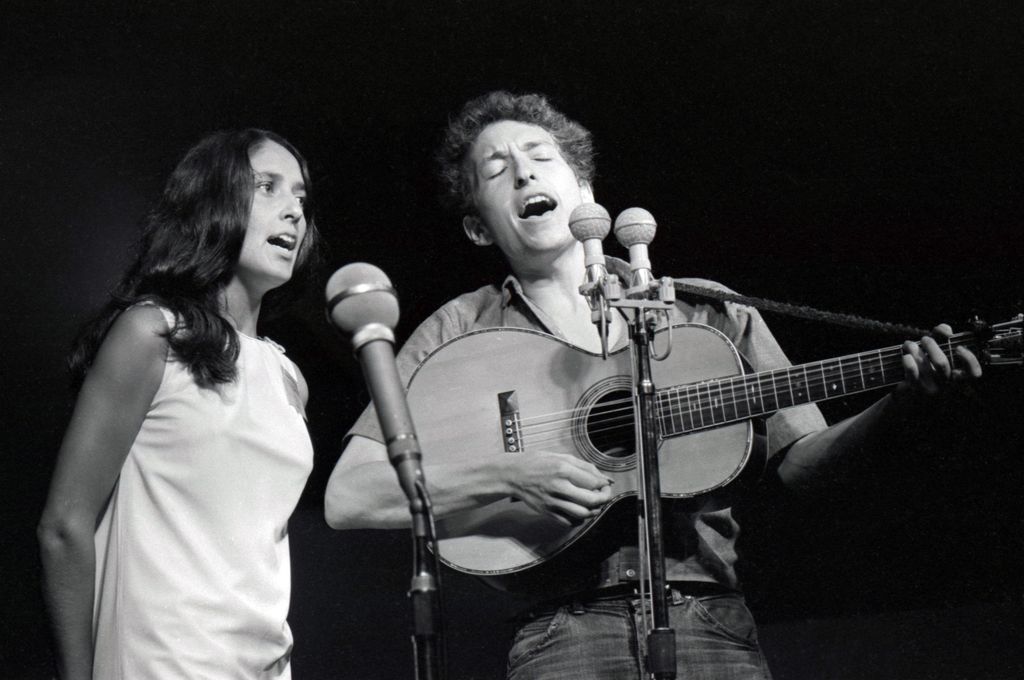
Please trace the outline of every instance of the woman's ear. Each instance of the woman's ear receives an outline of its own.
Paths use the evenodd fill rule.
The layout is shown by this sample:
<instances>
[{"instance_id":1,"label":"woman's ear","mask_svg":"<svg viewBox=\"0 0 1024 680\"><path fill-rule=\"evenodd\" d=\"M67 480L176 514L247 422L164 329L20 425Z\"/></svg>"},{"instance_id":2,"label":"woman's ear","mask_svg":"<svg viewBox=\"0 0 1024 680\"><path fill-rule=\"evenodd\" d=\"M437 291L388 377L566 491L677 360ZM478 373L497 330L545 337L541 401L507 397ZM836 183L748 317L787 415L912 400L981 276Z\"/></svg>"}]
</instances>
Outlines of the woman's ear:
<instances>
[{"instance_id":1,"label":"woman's ear","mask_svg":"<svg viewBox=\"0 0 1024 680\"><path fill-rule=\"evenodd\" d=\"M462 222L464 231L468 238L475 244L479 246L487 246L493 244L493 240L488 231L486 226L478 216L472 215L465 215Z\"/></svg>"}]
</instances>

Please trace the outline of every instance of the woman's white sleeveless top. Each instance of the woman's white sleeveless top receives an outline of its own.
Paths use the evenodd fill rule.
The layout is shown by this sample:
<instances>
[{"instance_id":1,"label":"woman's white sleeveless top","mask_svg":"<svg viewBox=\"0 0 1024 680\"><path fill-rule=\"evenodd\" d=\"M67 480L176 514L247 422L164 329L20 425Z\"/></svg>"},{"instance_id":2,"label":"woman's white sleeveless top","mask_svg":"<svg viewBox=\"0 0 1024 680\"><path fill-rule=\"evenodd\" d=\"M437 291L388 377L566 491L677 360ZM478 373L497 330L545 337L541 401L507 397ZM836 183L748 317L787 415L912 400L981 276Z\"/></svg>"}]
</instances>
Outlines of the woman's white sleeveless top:
<instances>
[{"instance_id":1,"label":"woman's white sleeveless top","mask_svg":"<svg viewBox=\"0 0 1024 680\"><path fill-rule=\"evenodd\" d=\"M313 455L293 365L280 347L269 341L241 335L236 382L211 389L199 388L184 364L169 356L159 389L130 451L95 536L97 562L94 619L95 652L94 677L105 679L183 678L198 679L289 678L292 635L286 620L290 595L290 570L287 525L311 470Z\"/></svg>"}]
</instances>

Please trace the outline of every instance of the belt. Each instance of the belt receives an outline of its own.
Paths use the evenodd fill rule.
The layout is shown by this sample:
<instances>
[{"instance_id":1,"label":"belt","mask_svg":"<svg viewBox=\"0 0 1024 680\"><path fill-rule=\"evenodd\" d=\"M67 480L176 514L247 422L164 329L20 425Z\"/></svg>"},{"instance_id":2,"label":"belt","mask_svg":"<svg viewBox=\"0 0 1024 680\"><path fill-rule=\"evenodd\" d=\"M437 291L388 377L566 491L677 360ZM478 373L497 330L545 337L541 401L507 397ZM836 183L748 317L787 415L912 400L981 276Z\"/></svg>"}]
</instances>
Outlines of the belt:
<instances>
[{"instance_id":1,"label":"belt","mask_svg":"<svg viewBox=\"0 0 1024 680\"><path fill-rule=\"evenodd\" d=\"M540 603L531 610L537 612L554 609L564 605L570 605L575 609L588 603L619 599L626 599L640 596L639 582L623 582L614 585L591 589L558 597ZM681 596L704 597L733 594L739 594L739 591L714 582L702 581L670 581L666 584L670 590L677 591Z\"/></svg>"},{"instance_id":2,"label":"belt","mask_svg":"<svg viewBox=\"0 0 1024 680\"><path fill-rule=\"evenodd\" d=\"M569 599L583 602L606 599L613 599L622 597L639 596L640 592L638 582L623 582L611 586L596 588L571 595ZM667 586L670 590L674 590L685 596L702 597L735 593L739 592L715 582L705 581L668 581Z\"/></svg>"}]
</instances>

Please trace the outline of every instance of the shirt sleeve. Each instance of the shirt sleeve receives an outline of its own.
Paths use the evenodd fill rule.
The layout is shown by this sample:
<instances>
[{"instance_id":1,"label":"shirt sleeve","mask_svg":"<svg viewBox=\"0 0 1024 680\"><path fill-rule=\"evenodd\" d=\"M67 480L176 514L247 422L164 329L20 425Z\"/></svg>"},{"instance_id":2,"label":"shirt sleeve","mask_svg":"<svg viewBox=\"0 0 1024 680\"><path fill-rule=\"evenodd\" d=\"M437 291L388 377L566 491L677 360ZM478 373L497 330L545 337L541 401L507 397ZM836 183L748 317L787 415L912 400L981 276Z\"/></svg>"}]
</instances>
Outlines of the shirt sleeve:
<instances>
[{"instance_id":1,"label":"shirt sleeve","mask_svg":"<svg viewBox=\"0 0 1024 680\"><path fill-rule=\"evenodd\" d=\"M737 349L755 372L791 367L791 363L768 328L758 310L727 302L724 305L732 333L731 338ZM807 434L828 427L818 405L811 403L778 411L767 419L769 456L773 456Z\"/></svg>"},{"instance_id":2,"label":"shirt sleeve","mask_svg":"<svg viewBox=\"0 0 1024 680\"><path fill-rule=\"evenodd\" d=\"M395 357L399 375L404 385L408 385L410 378L417 367L432 351L445 342L459 334L459 326L449 311L449 304L436 311L416 328ZM383 438L375 409L371 401L344 437L346 443L353 436L363 436L383 443Z\"/></svg>"}]
</instances>

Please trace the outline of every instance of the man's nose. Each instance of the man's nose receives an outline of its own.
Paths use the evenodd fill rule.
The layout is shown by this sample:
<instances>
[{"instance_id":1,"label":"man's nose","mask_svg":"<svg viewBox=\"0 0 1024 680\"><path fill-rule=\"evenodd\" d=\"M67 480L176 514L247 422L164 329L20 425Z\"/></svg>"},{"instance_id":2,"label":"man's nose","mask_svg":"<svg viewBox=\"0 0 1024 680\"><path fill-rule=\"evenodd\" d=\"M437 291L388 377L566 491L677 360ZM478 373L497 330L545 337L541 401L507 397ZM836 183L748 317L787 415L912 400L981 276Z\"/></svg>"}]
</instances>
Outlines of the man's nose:
<instances>
[{"instance_id":1,"label":"man's nose","mask_svg":"<svg viewBox=\"0 0 1024 680\"><path fill-rule=\"evenodd\" d=\"M536 179L531 166L528 162L520 161L515 164L515 188L520 189L531 181Z\"/></svg>"}]
</instances>

